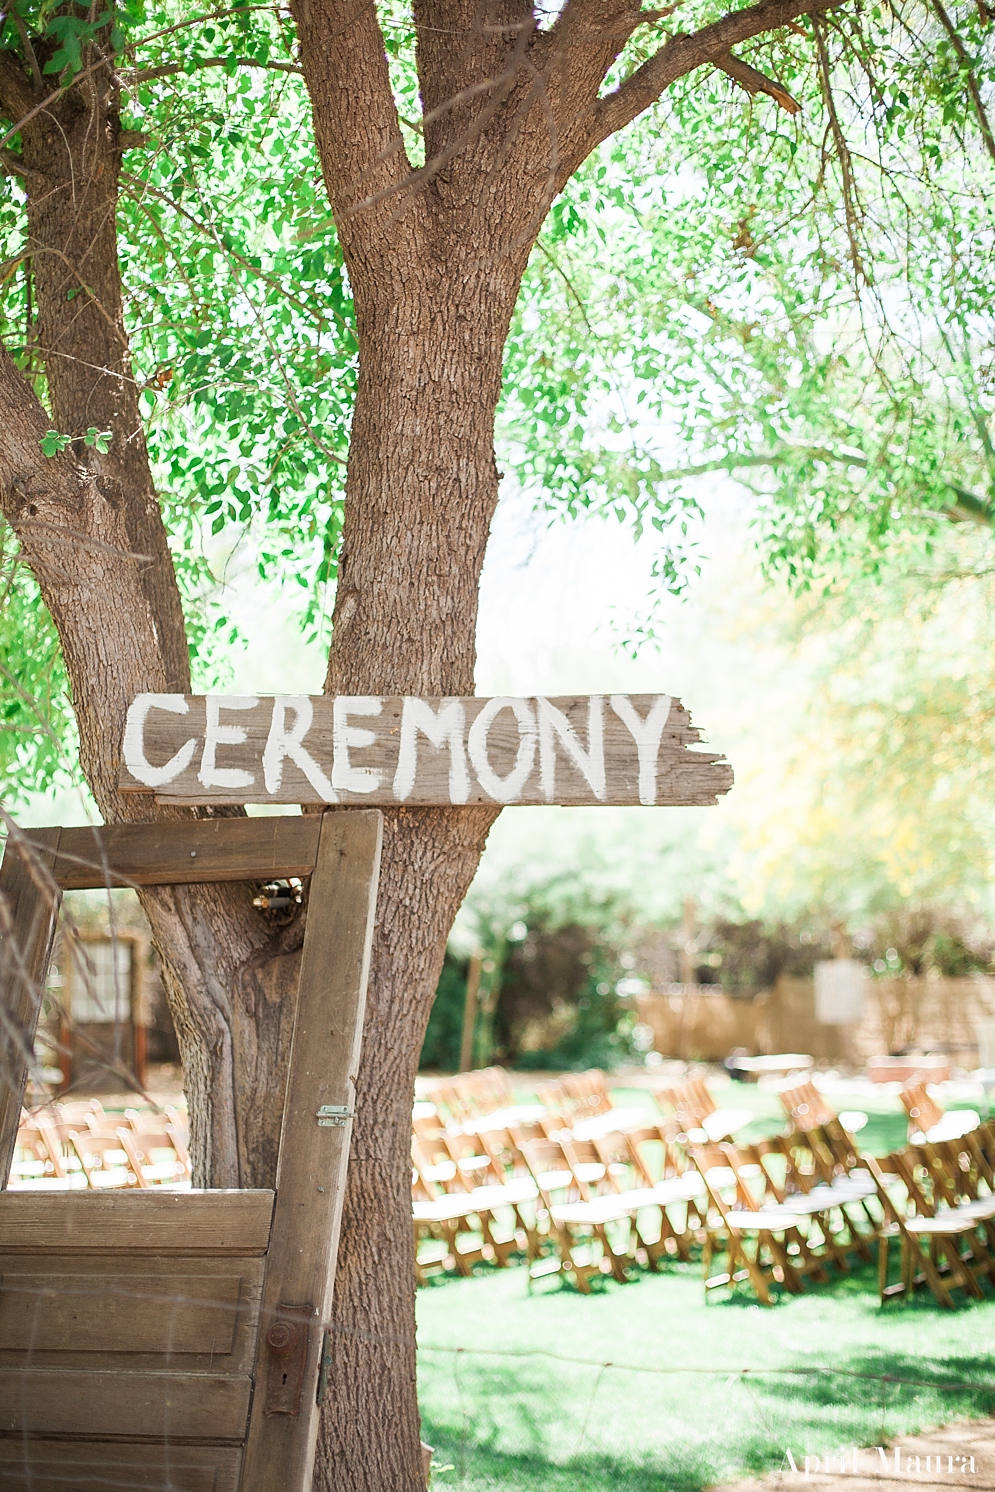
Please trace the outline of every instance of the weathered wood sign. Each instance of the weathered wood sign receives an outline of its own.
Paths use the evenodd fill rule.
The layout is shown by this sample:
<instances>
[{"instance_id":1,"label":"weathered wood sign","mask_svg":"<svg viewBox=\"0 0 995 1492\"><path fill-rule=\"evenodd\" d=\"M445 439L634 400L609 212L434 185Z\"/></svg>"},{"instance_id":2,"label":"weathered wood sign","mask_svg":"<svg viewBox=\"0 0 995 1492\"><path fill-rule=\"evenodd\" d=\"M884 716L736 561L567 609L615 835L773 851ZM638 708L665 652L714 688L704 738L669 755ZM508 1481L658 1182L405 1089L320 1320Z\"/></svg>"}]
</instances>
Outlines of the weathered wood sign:
<instances>
[{"instance_id":1,"label":"weathered wood sign","mask_svg":"<svg viewBox=\"0 0 995 1492\"><path fill-rule=\"evenodd\" d=\"M679 700L666 695L456 698L278 695L274 697L208 695L142 694L130 706L123 743L120 785L123 791L154 793L157 801L190 804L313 802L363 805L560 804L709 805L733 786L732 769L718 753L689 749L701 738Z\"/></svg>"}]
</instances>

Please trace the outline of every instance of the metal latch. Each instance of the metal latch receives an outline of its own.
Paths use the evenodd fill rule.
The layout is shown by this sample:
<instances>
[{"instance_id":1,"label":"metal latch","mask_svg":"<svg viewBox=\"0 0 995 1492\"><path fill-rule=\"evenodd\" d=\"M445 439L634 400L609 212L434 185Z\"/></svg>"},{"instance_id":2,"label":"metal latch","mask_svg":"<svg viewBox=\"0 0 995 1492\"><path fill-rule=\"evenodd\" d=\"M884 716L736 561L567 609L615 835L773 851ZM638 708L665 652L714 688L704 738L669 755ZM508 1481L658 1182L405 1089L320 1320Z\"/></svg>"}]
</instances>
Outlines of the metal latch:
<instances>
[{"instance_id":1,"label":"metal latch","mask_svg":"<svg viewBox=\"0 0 995 1492\"><path fill-rule=\"evenodd\" d=\"M294 1306L282 1304L276 1308L275 1318L266 1333L265 1340L269 1350L267 1367L266 1388L263 1410L264 1416L277 1415L296 1416L300 1414L303 1383L307 1361L311 1322L315 1315L314 1305Z\"/></svg>"},{"instance_id":2,"label":"metal latch","mask_svg":"<svg viewBox=\"0 0 995 1492\"><path fill-rule=\"evenodd\" d=\"M317 1111L317 1118L319 1127L337 1127L344 1126L349 1119L355 1117L355 1112L344 1105L323 1105Z\"/></svg>"}]
</instances>

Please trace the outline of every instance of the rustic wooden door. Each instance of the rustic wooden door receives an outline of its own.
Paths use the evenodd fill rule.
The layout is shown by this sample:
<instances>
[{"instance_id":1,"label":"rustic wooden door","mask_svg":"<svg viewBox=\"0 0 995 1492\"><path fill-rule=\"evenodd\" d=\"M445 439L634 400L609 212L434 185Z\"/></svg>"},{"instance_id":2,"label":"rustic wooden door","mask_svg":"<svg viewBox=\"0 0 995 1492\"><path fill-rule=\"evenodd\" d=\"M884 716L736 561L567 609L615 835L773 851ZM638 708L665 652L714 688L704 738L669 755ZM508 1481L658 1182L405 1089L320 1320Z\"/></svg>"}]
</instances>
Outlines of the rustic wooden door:
<instances>
[{"instance_id":1,"label":"rustic wooden door","mask_svg":"<svg viewBox=\"0 0 995 1492\"><path fill-rule=\"evenodd\" d=\"M9 843L0 871L0 1172L5 1187L16 1134L30 1041L50 956L59 899L64 889L312 876L276 1190L0 1192L0 1486L13 1492L131 1492L305 1492L310 1486L350 1130L378 878L382 824L379 812L366 810L312 816L30 831L27 840Z\"/></svg>"}]
</instances>

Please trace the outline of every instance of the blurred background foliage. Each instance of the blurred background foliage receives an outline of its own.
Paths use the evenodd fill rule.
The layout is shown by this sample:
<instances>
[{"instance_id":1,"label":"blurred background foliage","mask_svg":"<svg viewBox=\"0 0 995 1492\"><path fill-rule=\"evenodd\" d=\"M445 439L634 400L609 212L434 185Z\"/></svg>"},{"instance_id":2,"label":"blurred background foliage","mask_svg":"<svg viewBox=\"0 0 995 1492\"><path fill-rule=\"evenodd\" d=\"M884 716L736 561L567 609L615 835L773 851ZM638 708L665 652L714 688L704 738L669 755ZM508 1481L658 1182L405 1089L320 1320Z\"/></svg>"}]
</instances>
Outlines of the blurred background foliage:
<instances>
[{"instance_id":1,"label":"blurred background foliage","mask_svg":"<svg viewBox=\"0 0 995 1492\"><path fill-rule=\"evenodd\" d=\"M853 932L923 915L930 930L910 942L898 928L867 945L867 958L987 968L986 939L963 930L987 917L995 842L992 770L995 327L995 145L988 111L995 82L995 32L986 6L900 0L837 10L744 48L744 56L791 91L802 108L789 115L716 72L693 75L586 164L553 206L529 265L507 350L498 462L550 524L596 512L655 542L655 594L621 637L632 654L659 644L666 595L685 594L701 562L702 516L718 483L733 483L769 588L768 640L806 673L808 695L763 824L733 870L729 841L697 854L645 853L628 830L625 875L545 841L528 877L506 858L503 887L483 876L454 942L428 1041L451 1054L470 952L494 964L480 986L492 1005L483 1041L521 1061L572 1061L626 1027L619 985L646 972L626 967L645 883L711 881L700 975L742 988L805 962L840 917ZM350 290L320 177L288 13L240 6L196 16L174 2L114 6L124 126L137 132L124 156L118 228L127 317L154 466L186 608L197 689L225 684L243 640L229 600L239 579L252 574L280 617L293 616L303 642L327 643L357 360ZM0 528L0 769L9 806L79 779L72 716L56 636L8 532ZM0 204L0 334L43 397L22 189L9 177ZM380 10L402 125L413 161L420 160L411 16L398 0L382 0ZM17 16L59 43L66 80L89 19L79 7L17 0ZM685 29L718 13L714 0L698 0L681 12ZM22 55L11 8L0 22L0 48ZM649 31L619 61L623 70L660 37ZM672 930L680 913L656 908L650 922Z\"/></svg>"}]
</instances>

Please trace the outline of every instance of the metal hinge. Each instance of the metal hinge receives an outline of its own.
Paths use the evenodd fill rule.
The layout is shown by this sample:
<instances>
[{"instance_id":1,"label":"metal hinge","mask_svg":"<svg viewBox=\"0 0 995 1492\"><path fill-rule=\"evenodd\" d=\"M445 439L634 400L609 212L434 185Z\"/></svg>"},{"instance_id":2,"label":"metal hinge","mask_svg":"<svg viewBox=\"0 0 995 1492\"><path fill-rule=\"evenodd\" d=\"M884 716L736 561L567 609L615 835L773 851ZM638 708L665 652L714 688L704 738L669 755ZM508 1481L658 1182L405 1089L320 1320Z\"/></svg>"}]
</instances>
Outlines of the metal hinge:
<instances>
[{"instance_id":1,"label":"metal hinge","mask_svg":"<svg viewBox=\"0 0 995 1492\"><path fill-rule=\"evenodd\" d=\"M316 1402L319 1406L323 1404L325 1398L329 1376L332 1364L331 1329L327 1329L323 1332L319 1364L319 1373L316 1394Z\"/></svg>"},{"instance_id":2,"label":"metal hinge","mask_svg":"<svg viewBox=\"0 0 995 1492\"><path fill-rule=\"evenodd\" d=\"M355 1112L344 1105L323 1105L317 1111L317 1118L319 1127L335 1127L344 1126L351 1118L355 1117Z\"/></svg>"}]
</instances>

